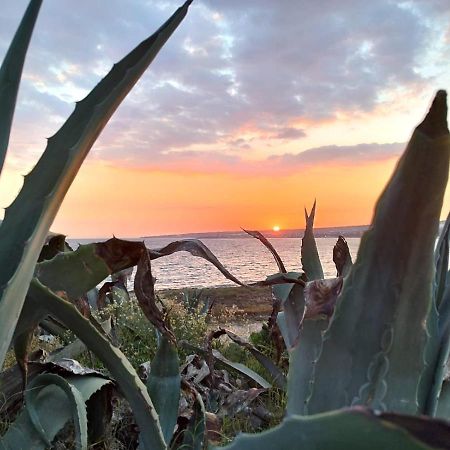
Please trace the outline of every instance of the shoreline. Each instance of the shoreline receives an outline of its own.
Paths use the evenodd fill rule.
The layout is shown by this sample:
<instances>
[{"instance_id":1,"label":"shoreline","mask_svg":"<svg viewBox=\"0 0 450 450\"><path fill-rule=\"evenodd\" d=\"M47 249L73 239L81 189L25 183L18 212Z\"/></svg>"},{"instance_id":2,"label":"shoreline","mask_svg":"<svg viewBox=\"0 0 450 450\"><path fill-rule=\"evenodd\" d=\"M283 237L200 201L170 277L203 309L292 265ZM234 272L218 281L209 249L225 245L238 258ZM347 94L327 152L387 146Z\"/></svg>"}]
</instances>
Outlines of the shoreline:
<instances>
[{"instance_id":1,"label":"shoreline","mask_svg":"<svg viewBox=\"0 0 450 450\"><path fill-rule=\"evenodd\" d=\"M224 287L191 288L165 289L155 291L163 300L169 298L181 300L183 293L187 292L189 294L199 297L201 301L209 299L214 302L211 312L213 316L219 316L227 312L227 310L234 309L242 310L248 316L269 316L272 310L272 299L271 288L267 286L250 287L236 286L228 286Z\"/></svg>"}]
</instances>

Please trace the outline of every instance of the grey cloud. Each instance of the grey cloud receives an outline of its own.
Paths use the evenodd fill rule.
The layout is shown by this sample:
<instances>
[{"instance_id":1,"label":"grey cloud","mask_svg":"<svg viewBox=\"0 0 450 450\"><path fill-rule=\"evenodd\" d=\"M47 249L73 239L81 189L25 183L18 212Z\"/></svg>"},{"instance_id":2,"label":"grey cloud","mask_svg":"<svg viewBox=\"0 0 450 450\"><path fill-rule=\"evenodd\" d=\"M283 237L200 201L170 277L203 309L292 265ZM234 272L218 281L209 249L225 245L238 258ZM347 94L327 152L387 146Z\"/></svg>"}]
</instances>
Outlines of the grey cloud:
<instances>
[{"instance_id":1,"label":"grey cloud","mask_svg":"<svg viewBox=\"0 0 450 450\"><path fill-rule=\"evenodd\" d=\"M183 170L210 173L220 172L243 176L254 175L266 176L269 174L290 175L312 167L327 165L333 167L356 166L373 162L397 158L405 148L404 143L370 144L366 143L350 146L340 146L332 145L313 148L294 154L273 155L263 160L255 161L244 160L241 156L208 151L196 152L175 152L163 155L159 155L152 161L138 167L149 170L162 170L179 172ZM121 161L121 165L127 165L127 161ZM133 168L133 163L129 164Z\"/></svg>"},{"instance_id":2,"label":"grey cloud","mask_svg":"<svg viewBox=\"0 0 450 450\"><path fill-rule=\"evenodd\" d=\"M415 1L409 4L382 0L370 2L324 0L320 2L280 0L227 0L222 2L204 0L193 3L188 16L117 113L94 149L94 153L115 159L125 155L130 160L157 160L170 150L187 148L196 144L228 144L230 153L240 148L249 149L251 142L232 144L240 137L236 132L248 124L268 135L267 140L302 138L307 131L293 128L290 124L297 119L313 120L334 117L338 111L370 111L378 105L380 91L392 87L413 85L419 90L431 81L415 69L427 55L430 37L440 33L430 24L441 23L449 8L445 0ZM173 0L148 2L141 0L131 2L94 0L62 0L44 2L27 58L14 127L18 129L25 124L34 130L29 139L11 147L18 150L35 146L34 137L41 128L43 137L51 135L73 108L72 102L51 93L74 85L76 92L87 92L99 81L100 75L149 33L158 27L181 2ZM0 11L0 57L4 54L10 39L27 4L27 0L5 0ZM46 93L38 89L39 80L49 88ZM437 65L442 59L439 54L432 57ZM215 12L220 13L221 20L212 20Z\"/></svg>"},{"instance_id":3,"label":"grey cloud","mask_svg":"<svg viewBox=\"0 0 450 450\"><path fill-rule=\"evenodd\" d=\"M342 146L332 145L309 149L296 154L287 154L268 157L268 161L272 164L282 167L286 166L293 167L303 167L312 165L327 164L346 164L353 165L396 157L404 150L405 144L399 143L379 144L374 143L370 144L361 144L350 146Z\"/></svg>"},{"instance_id":4,"label":"grey cloud","mask_svg":"<svg viewBox=\"0 0 450 450\"><path fill-rule=\"evenodd\" d=\"M289 127L287 127L280 130L276 133L274 137L277 139L296 139L306 137L306 132L302 129L295 128Z\"/></svg>"}]
</instances>

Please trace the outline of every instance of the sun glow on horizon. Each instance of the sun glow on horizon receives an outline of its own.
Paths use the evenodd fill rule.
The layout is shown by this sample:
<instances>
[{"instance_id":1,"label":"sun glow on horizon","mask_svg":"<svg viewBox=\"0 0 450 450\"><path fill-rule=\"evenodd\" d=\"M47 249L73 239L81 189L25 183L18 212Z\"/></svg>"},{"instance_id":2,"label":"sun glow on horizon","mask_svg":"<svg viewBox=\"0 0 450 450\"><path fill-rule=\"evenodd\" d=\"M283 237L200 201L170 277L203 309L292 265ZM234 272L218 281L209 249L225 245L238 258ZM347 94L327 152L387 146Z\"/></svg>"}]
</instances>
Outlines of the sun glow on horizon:
<instances>
[{"instance_id":1,"label":"sun glow on horizon","mask_svg":"<svg viewBox=\"0 0 450 450\"><path fill-rule=\"evenodd\" d=\"M274 225L272 229L275 233L276 232L280 231L280 226L276 225L275 226Z\"/></svg>"}]
</instances>

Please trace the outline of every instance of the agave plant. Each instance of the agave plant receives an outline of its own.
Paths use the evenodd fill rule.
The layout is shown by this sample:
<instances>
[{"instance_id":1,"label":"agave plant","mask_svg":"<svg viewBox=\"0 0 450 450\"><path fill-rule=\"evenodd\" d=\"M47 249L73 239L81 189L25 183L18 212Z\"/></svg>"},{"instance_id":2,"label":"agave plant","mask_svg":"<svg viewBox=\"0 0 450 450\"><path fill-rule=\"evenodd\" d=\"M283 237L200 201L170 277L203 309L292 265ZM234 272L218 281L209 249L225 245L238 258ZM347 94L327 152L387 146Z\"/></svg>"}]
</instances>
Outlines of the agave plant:
<instances>
[{"instance_id":1,"label":"agave plant","mask_svg":"<svg viewBox=\"0 0 450 450\"><path fill-rule=\"evenodd\" d=\"M434 253L442 202L448 175L450 140L446 122L446 94L439 91L425 120L419 125L377 205L372 225L362 240L357 259L353 265L342 241L335 251L339 278L324 281L313 233L315 206L306 217L307 224L302 245L303 272L288 272L272 248L280 273L267 278L282 308L277 318L291 360L287 382L288 402L285 420L276 428L259 435L241 435L228 448L300 449L381 448L428 449L449 448L450 426L435 417L450 418L450 389L445 373L450 351L450 278L448 273L450 220L446 224ZM48 237L49 228L68 189L86 155L111 115L185 16L191 1L187 1L165 24L117 64L74 111L62 128L49 141L44 154L24 182L23 188L6 213L0 228L0 364L13 340L17 358L26 376L28 343L35 327L50 315L74 332L103 362L131 406L140 431L140 449L168 449L177 418L181 386L176 342L162 311L156 305L150 260L183 250L212 262L227 278L241 284L201 242L193 240L177 241L161 249L149 250L140 243L116 239L87 245L71 252L58 237ZM84 316L73 304L111 274L138 265L135 283L136 296L143 311L160 333L160 343L147 384L140 380L133 367L87 310ZM72 417L77 434L76 447L87 448L86 400L111 381L97 376L82 381L47 373L32 379L25 392L26 407L0 441L2 448L47 448L60 426ZM25 53L42 0L31 1L0 70L0 161L4 160ZM190 389L196 407L180 446L199 450L205 446L204 406L200 396ZM257 355L252 347L224 329L215 334L225 334ZM55 408L65 411L57 420L48 420ZM283 377L272 375L284 387Z\"/></svg>"},{"instance_id":2,"label":"agave plant","mask_svg":"<svg viewBox=\"0 0 450 450\"><path fill-rule=\"evenodd\" d=\"M291 280L292 284L275 284L273 290L282 306L278 319L290 358L287 392L288 398L286 416L281 425L260 435L241 435L226 449L338 449L350 448L373 449L383 448L424 449L450 448L450 424L436 418L450 420L450 400L447 367L450 350L450 304L449 240L450 218L445 224L435 250L435 245L443 199L448 177L450 140L446 119L446 93L439 90L424 121L416 128L406 149L377 204L371 226L362 238L356 261L353 265L344 241L340 238L333 253L339 277L331 280L324 280L313 232L315 204L310 214L306 214L306 227L302 245L303 273L287 272L279 256L256 231L250 233L261 240L275 256L280 272L266 280L270 284Z\"/></svg>"},{"instance_id":3,"label":"agave plant","mask_svg":"<svg viewBox=\"0 0 450 450\"><path fill-rule=\"evenodd\" d=\"M50 226L72 181L88 152L113 113L185 16L192 0L189 0L160 28L113 67L108 74L76 108L64 125L48 142L47 147L34 169L25 177L24 184L16 199L6 210L4 219L0 227L0 339L0 366L15 334L16 354L25 356L30 329L44 316L50 313L56 316L78 334L88 346L100 356L115 377L134 410L141 430L141 448L167 448L159 419L148 392L125 357L109 341L93 322L83 317L68 300L79 293L85 293L96 285L88 281L78 287L65 285L65 300L53 291L61 281L57 278L64 271L65 253L53 275L48 275L48 266L44 260L41 275L35 267ZM31 0L0 70L0 100L2 107L0 122L0 160L4 161L23 63L42 0ZM113 254L107 252L110 247L105 246L106 254L89 253L89 249L83 249L78 253L86 257L84 269L93 269L94 277L103 272L103 277L128 266L121 261L118 266ZM83 411L84 403L71 387L65 385L59 380L46 378L45 383L53 382L61 388L78 410ZM30 402L29 416L42 439L39 445L32 448L44 448L49 443L42 421L38 421ZM86 449L85 424L78 413L76 422L80 437L76 446ZM1 441L3 448L17 448L16 436L10 434L15 430L13 425ZM53 280L51 288L41 283L46 274ZM22 327L15 327L22 313ZM27 306L23 308L25 297Z\"/></svg>"}]
</instances>

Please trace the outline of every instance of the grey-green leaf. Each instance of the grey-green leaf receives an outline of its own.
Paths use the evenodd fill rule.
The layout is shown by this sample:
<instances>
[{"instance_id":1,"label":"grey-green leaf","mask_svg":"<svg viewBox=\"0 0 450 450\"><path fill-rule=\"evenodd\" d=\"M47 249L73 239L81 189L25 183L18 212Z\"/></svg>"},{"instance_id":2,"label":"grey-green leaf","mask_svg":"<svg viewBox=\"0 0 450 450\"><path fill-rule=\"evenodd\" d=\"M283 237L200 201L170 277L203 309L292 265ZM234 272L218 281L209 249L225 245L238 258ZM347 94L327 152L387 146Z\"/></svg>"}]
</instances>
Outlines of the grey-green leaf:
<instances>
[{"instance_id":1,"label":"grey-green leaf","mask_svg":"<svg viewBox=\"0 0 450 450\"><path fill-rule=\"evenodd\" d=\"M179 361L177 349L174 344L165 337L161 336L156 354L151 364L151 371L147 381L147 388L158 415L162 431L166 442L170 443L177 422L180 394L180 389L181 377L179 371Z\"/></svg>"},{"instance_id":2,"label":"grey-green leaf","mask_svg":"<svg viewBox=\"0 0 450 450\"><path fill-rule=\"evenodd\" d=\"M413 450L447 449L450 438L450 426L446 423L423 418L393 415L386 415L376 416L367 409L336 411L309 417L289 416L278 426L270 430L257 434L241 434L229 445L221 448L225 450L345 450L353 449L366 450L396 449ZM213 449L218 450L218 446Z\"/></svg>"},{"instance_id":3,"label":"grey-green leaf","mask_svg":"<svg viewBox=\"0 0 450 450\"><path fill-rule=\"evenodd\" d=\"M206 441L205 437L206 433L206 410L201 395L194 388L190 386L190 390L193 392L194 400L193 413L190 419L188 426L184 432L183 443L179 450L201 450L206 448Z\"/></svg>"},{"instance_id":4,"label":"grey-green leaf","mask_svg":"<svg viewBox=\"0 0 450 450\"><path fill-rule=\"evenodd\" d=\"M438 241L435 253L435 276L433 290L434 299L436 307L439 310L447 283L447 275L449 266L450 238L450 213L449 213Z\"/></svg>"},{"instance_id":5,"label":"grey-green leaf","mask_svg":"<svg viewBox=\"0 0 450 450\"><path fill-rule=\"evenodd\" d=\"M244 376L248 379L253 381L263 388L267 389L271 387L270 383L258 374L248 367L243 364L237 362L231 361L225 357L217 350L213 349L212 352L214 358L225 366L234 370Z\"/></svg>"},{"instance_id":6,"label":"grey-green leaf","mask_svg":"<svg viewBox=\"0 0 450 450\"><path fill-rule=\"evenodd\" d=\"M23 187L14 201L6 210L4 219L0 227L0 364L2 365L33 273L34 267L49 229L65 195L84 159L108 120L185 16L191 1L187 1L171 18L150 37L144 41L112 68L108 75L100 82L86 98L77 104L75 110L59 131L48 140L47 148L35 167L25 178Z\"/></svg>"},{"instance_id":7,"label":"grey-green leaf","mask_svg":"<svg viewBox=\"0 0 450 450\"><path fill-rule=\"evenodd\" d=\"M323 279L324 275L318 252L313 230L316 207L316 202L315 200L309 216L305 208L305 213L306 225L301 247L301 257L302 269L305 273L309 281L319 279Z\"/></svg>"},{"instance_id":8,"label":"grey-green leaf","mask_svg":"<svg viewBox=\"0 0 450 450\"><path fill-rule=\"evenodd\" d=\"M297 414L304 415L308 413L307 403L312 391L314 388L314 372L316 361L320 352L322 344L322 334L328 326L328 318L320 318L315 320L310 319L304 320L300 333L299 341L296 347L289 350L289 365L286 413L289 415Z\"/></svg>"},{"instance_id":9,"label":"grey-green leaf","mask_svg":"<svg viewBox=\"0 0 450 450\"><path fill-rule=\"evenodd\" d=\"M111 344L104 334L102 333L71 304L56 295L35 279L31 282L28 295L30 308L44 309L62 322L80 338L86 345L104 364L118 383L123 393L130 404L141 432L141 445L144 449L163 450L166 446L160 426L158 417L149 395L146 387L139 378L131 364L119 349Z\"/></svg>"},{"instance_id":10,"label":"grey-green leaf","mask_svg":"<svg viewBox=\"0 0 450 450\"><path fill-rule=\"evenodd\" d=\"M32 403L32 409L37 420L40 431L37 430L29 413L29 409L25 408L18 417L9 427L8 431L0 440L0 447L5 450L28 449L44 450L57 434L73 416L77 427L77 422L83 422L81 426L86 446L86 428L87 424L84 403L94 394L111 381L96 376L72 377L63 378L52 374L38 375L29 387L28 401ZM67 396L68 388L74 395L78 404L74 405L72 395ZM56 377L62 378L55 383ZM41 438L42 433L46 438ZM42 386L37 390L37 386Z\"/></svg>"},{"instance_id":11,"label":"grey-green leaf","mask_svg":"<svg viewBox=\"0 0 450 450\"><path fill-rule=\"evenodd\" d=\"M291 272L282 275L284 279L292 279L295 283L283 284L276 284L272 286L273 295L280 301L283 311L280 327L287 349L293 348L298 342L301 324L306 310L304 291L304 286L297 281L302 281L303 273ZM266 278L269 283L273 278L278 279L278 274Z\"/></svg>"},{"instance_id":12,"label":"grey-green leaf","mask_svg":"<svg viewBox=\"0 0 450 450\"><path fill-rule=\"evenodd\" d=\"M419 382L428 364L423 356L428 338L424 325L430 313L432 301L434 247L448 174L450 142L446 121L446 93L439 91L426 118L416 129L392 177L377 204L371 227L362 238L356 262L347 278L330 325L324 336L323 347L316 366L314 389L308 406L311 413L327 411L355 403L384 408L388 410L416 414L422 412L425 405L417 403Z\"/></svg>"},{"instance_id":13,"label":"grey-green leaf","mask_svg":"<svg viewBox=\"0 0 450 450\"><path fill-rule=\"evenodd\" d=\"M12 124L18 91L25 59L25 58L36 20L43 0L30 0L28 7L12 41L0 69L0 172L2 170L8 147L10 132Z\"/></svg>"}]
</instances>

